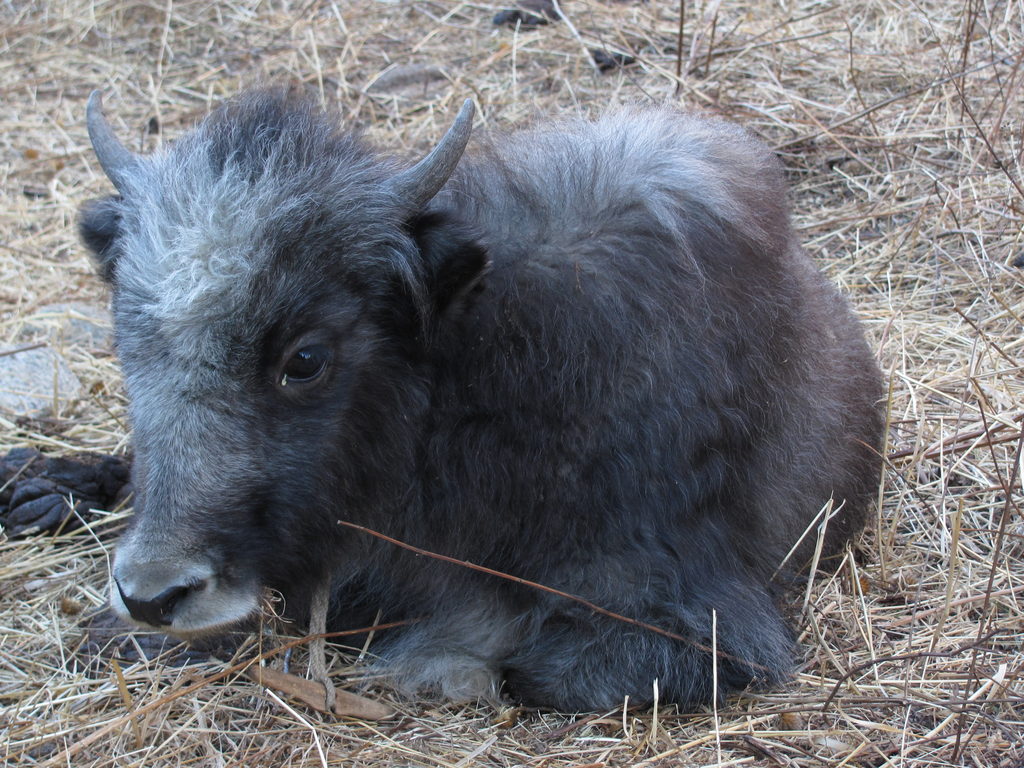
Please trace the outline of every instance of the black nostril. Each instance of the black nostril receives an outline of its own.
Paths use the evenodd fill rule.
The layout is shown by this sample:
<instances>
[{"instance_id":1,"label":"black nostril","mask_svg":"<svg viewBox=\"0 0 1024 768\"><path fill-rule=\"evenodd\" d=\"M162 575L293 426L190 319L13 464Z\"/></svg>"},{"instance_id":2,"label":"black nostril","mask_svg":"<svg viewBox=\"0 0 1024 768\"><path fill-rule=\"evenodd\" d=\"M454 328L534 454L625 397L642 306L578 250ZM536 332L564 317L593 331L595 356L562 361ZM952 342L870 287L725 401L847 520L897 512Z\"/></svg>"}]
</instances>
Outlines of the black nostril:
<instances>
[{"instance_id":1,"label":"black nostril","mask_svg":"<svg viewBox=\"0 0 1024 768\"><path fill-rule=\"evenodd\" d=\"M190 592L202 586L201 584L179 585L167 588L150 600L140 600L132 598L125 593L120 584L115 580L121 598L132 617L138 621L154 626L166 626L172 623L171 615L178 602Z\"/></svg>"}]
</instances>

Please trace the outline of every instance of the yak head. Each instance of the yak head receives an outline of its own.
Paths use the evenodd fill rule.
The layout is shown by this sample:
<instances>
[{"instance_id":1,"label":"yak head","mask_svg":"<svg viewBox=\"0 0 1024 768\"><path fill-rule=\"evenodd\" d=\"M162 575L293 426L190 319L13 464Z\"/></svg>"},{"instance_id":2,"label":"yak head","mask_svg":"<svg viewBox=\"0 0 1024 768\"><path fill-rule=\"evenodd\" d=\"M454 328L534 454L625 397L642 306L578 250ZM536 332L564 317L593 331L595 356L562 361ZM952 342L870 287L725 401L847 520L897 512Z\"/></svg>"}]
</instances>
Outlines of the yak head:
<instances>
[{"instance_id":1,"label":"yak head","mask_svg":"<svg viewBox=\"0 0 1024 768\"><path fill-rule=\"evenodd\" d=\"M99 92L91 94L87 111L88 130L98 161L118 193L83 206L79 230L111 292L116 342L130 404L136 497L134 520L118 544L111 580L111 603L124 616L184 637L222 630L255 614L266 588L297 594L343 566L349 554L336 521L400 514L409 497L415 452L415 422L428 403L422 363L445 320L484 271L486 257L465 225L427 206L453 173L470 136L473 108L468 100L440 144L411 169L374 153L311 103L282 91L257 91L221 106L183 138L155 154L140 156L123 147L104 118Z\"/></svg>"}]
</instances>

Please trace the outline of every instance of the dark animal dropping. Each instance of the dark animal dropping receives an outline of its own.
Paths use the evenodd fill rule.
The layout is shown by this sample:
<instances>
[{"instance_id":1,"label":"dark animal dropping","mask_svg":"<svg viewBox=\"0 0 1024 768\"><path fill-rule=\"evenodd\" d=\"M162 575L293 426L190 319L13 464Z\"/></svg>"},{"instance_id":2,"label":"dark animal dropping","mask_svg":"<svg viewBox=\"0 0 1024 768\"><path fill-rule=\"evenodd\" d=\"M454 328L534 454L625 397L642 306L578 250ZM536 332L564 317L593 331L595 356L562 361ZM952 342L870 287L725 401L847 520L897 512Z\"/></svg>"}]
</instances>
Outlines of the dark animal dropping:
<instances>
[{"instance_id":1,"label":"dark animal dropping","mask_svg":"<svg viewBox=\"0 0 1024 768\"><path fill-rule=\"evenodd\" d=\"M13 449L0 459L0 525L9 537L77 528L82 521L92 518L92 509L113 509L126 500L132 491L129 481L129 463L120 457L83 454L61 457L46 457L31 448Z\"/></svg>"},{"instance_id":2,"label":"dark animal dropping","mask_svg":"<svg viewBox=\"0 0 1024 768\"><path fill-rule=\"evenodd\" d=\"M473 113L468 103L440 145L413 168L360 142L309 102L279 91L257 91L226 103L175 144L145 158L126 151L103 119L97 94L89 102L89 128L99 160L120 194L84 206L80 229L112 291L116 332L133 422L135 519L115 554L113 607L183 636L208 635L252 618L265 588L276 589L294 611L324 579L332 579L331 624L338 629L411 618L422 620L381 634L372 647L399 686L461 699L503 691L519 701L566 710L603 709L650 700L655 678L663 701L699 704L712 697L711 614L717 615L718 691L779 682L789 674L792 640L775 602L772 576L785 559L788 570L804 568L815 548L821 509L830 510L824 550L832 554L862 525L878 480L880 375L854 318L793 239L778 165L762 144L728 123L655 107L620 110L593 122L564 121L480 140L466 150ZM674 639L595 613L583 605L479 572L421 557L337 523L341 518L410 544L538 582L687 639Z\"/></svg>"},{"instance_id":3,"label":"dark animal dropping","mask_svg":"<svg viewBox=\"0 0 1024 768\"><path fill-rule=\"evenodd\" d=\"M558 20L559 16L551 0L523 0L518 3L519 8L499 11L492 19L492 23L497 26L506 26L514 28L518 26L525 29L532 29Z\"/></svg>"},{"instance_id":4,"label":"dark animal dropping","mask_svg":"<svg viewBox=\"0 0 1024 768\"><path fill-rule=\"evenodd\" d=\"M596 66L600 72L607 72L618 68L632 65L636 63L636 58L625 54L592 48L589 52Z\"/></svg>"}]
</instances>

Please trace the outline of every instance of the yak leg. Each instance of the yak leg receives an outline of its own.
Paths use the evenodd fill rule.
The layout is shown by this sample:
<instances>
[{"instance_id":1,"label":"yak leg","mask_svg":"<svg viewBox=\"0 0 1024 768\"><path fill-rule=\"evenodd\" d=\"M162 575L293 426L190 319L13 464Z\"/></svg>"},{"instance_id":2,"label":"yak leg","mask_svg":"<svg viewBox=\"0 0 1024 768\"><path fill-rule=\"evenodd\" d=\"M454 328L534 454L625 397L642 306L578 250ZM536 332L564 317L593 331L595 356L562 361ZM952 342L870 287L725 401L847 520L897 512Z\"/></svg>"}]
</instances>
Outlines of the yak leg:
<instances>
[{"instance_id":1,"label":"yak leg","mask_svg":"<svg viewBox=\"0 0 1024 768\"><path fill-rule=\"evenodd\" d=\"M610 710L621 706L628 695L630 705L649 705L654 699L654 680L658 681L660 701L686 705L707 705L717 691L718 697L751 685L774 684L786 679L790 669L792 640L777 610L760 589L761 596L749 594L754 603L730 603L718 611L717 636L712 640L710 609L680 611L684 622L673 622L678 633L693 640L676 640L641 627L592 614L553 614L544 619L535 633L504 663L504 674L509 695L523 703L566 711ZM711 650L713 643L719 655L714 665ZM661 627L665 620L649 619L649 623Z\"/></svg>"}]
</instances>

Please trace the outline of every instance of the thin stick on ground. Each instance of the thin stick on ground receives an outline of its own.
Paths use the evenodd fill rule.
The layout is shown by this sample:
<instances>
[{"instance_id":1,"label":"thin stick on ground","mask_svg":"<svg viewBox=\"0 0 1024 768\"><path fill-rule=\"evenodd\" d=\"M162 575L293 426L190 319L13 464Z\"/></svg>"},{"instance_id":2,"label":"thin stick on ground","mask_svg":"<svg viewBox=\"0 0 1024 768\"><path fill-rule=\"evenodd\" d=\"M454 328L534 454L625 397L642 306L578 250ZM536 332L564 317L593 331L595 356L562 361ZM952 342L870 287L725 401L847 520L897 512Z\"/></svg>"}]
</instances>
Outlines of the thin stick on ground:
<instances>
[{"instance_id":1,"label":"thin stick on ground","mask_svg":"<svg viewBox=\"0 0 1024 768\"><path fill-rule=\"evenodd\" d=\"M364 533L420 555L479 572L551 594L582 605L594 612L617 621L621 621L684 643L714 656L724 658L753 669L771 671L768 667L746 659L739 658L689 637L684 636L661 627L611 611L579 596L530 580L473 563L434 552L406 543L382 533L354 523L338 520L338 524Z\"/></svg>"}]
</instances>

